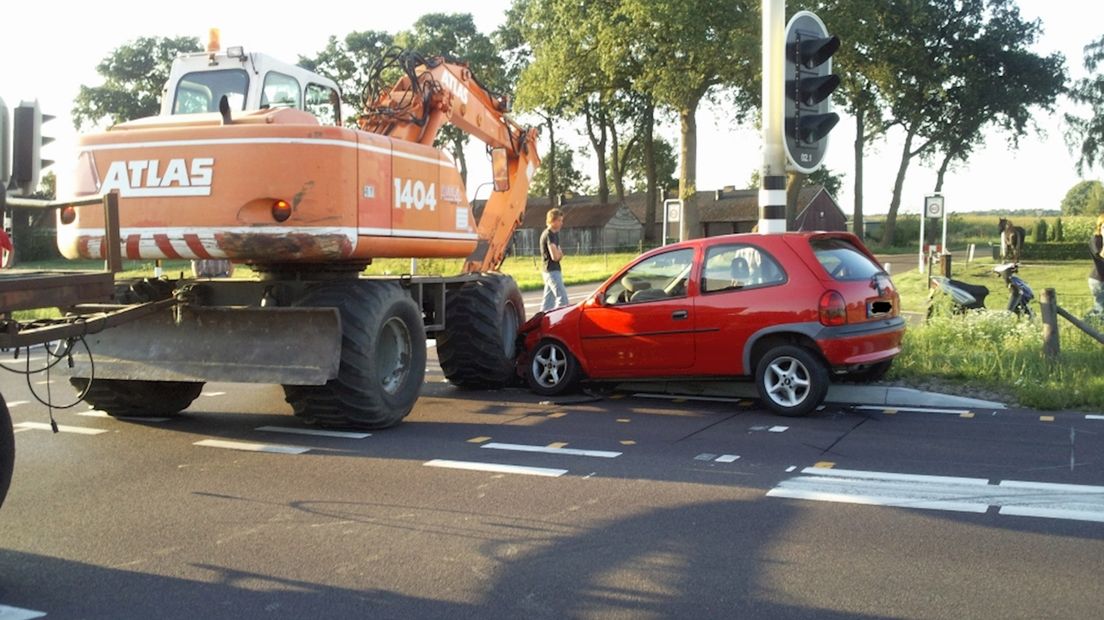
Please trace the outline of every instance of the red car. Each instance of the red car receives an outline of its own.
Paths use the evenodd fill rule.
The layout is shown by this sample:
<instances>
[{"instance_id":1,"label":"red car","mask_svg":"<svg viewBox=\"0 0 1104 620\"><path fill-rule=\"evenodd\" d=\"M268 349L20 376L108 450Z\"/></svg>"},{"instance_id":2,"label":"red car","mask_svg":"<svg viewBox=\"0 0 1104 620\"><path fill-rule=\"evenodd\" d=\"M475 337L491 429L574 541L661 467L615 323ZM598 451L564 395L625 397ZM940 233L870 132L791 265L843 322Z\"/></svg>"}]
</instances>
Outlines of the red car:
<instances>
[{"instance_id":1,"label":"red car","mask_svg":"<svg viewBox=\"0 0 1104 620\"><path fill-rule=\"evenodd\" d=\"M899 296L889 276L855 235L842 232L747 234L704 238L661 247L635 258L581 303L536 314L521 329L525 352L519 357L519 370L535 393L552 396L569 390L582 380L753 378L764 405L780 415L797 416L808 414L822 402L833 374L856 380L873 380L883 375L899 352L906 322L899 315Z\"/></svg>"}]
</instances>

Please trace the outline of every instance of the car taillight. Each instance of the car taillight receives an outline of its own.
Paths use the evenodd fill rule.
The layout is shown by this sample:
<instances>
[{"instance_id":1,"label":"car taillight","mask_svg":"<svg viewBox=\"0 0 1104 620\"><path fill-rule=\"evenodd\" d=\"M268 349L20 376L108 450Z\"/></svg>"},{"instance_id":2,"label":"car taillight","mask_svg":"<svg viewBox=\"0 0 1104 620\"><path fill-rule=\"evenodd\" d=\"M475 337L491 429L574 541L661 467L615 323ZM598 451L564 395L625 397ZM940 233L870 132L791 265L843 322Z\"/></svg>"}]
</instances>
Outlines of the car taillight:
<instances>
[{"instance_id":1,"label":"car taillight","mask_svg":"<svg viewBox=\"0 0 1104 620\"><path fill-rule=\"evenodd\" d=\"M819 319L822 324L828 326L837 326L845 324L847 322L845 301L840 293L831 290L825 292L821 297L818 305Z\"/></svg>"}]
</instances>

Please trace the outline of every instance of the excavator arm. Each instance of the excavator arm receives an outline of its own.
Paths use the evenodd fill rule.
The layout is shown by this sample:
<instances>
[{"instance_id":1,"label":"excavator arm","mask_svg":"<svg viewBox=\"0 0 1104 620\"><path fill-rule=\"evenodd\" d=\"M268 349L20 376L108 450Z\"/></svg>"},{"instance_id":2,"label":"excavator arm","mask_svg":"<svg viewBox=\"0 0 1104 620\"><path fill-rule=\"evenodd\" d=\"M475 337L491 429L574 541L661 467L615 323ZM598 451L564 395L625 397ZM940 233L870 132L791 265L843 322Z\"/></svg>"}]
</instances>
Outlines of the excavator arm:
<instances>
[{"instance_id":1,"label":"excavator arm","mask_svg":"<svg viewBox=\"0 0 1104 620\"><path fill-rule=\"evenodd\" d=\"M424 58L412 52L402 52L392 59L405 73L389 91L381 92L366 104L357 124L361 130L421 144L432 145L441 127L448 122L484 142L491 153L495 188L477 220L478 245L465 262L464 272L497 271L504 260L507 247L524 214L530 181L540 162L536 146L538 130L520 126L508 117L509 105L506 97L496 97L475 78L466 64L441 57Z\"/></svg>"}]
</instances>

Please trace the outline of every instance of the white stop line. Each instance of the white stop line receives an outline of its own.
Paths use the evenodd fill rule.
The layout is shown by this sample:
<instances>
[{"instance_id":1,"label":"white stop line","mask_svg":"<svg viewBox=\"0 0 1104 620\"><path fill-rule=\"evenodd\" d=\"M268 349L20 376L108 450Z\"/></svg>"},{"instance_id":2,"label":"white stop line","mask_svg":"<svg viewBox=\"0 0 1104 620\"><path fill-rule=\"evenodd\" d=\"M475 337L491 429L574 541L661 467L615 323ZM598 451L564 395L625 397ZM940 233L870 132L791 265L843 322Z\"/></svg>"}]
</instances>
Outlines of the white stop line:
<instances>
[{"instance_id":1,"label":"white stop line","mask_svg":"<svg viewBox=\"0 0 1104 620\"><path fill-rule=\"evenodd\" d=\"M1008 480L991 485L987 479L903 474L810 467L802 470L802 475L784 481L768 492L768 496L809 500L978 513L984 513L992 506L999 507L999 515L1022 516L1104 522L1104 487Z\"/></svg>"}]
</instances>

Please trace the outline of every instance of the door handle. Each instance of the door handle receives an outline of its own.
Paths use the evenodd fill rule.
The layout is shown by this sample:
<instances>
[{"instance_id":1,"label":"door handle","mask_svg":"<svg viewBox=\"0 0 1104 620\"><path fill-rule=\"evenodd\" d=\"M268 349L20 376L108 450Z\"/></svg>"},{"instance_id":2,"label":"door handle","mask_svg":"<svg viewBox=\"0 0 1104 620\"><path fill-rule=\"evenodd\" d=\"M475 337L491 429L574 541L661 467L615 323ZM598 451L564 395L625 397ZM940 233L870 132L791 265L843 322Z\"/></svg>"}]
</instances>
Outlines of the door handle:
<instances>
[{"instance_id":1,"label":"door handle","mask_svg":"<svg viewBox=\"0 0 1104 620\"><path fill-rule=\"evenodd\" d=\"M678 310L673 312L671 316L673 320L684 320L688 318L689 314L687 310Z\"/></svg>"}]
</instances>

